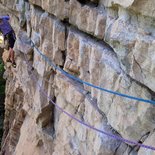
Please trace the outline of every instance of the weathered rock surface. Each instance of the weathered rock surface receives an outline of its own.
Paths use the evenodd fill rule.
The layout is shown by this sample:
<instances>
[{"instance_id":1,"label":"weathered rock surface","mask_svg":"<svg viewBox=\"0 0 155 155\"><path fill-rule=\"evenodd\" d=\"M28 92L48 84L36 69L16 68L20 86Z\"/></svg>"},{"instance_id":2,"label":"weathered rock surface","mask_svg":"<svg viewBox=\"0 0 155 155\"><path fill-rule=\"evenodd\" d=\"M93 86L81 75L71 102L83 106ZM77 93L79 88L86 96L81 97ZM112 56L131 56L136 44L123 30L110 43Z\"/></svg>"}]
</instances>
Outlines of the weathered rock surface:
<instances>
[{"instance_id":1,"label":"weathered rock surface","mask_svg":"<svg viewBox=\"0 0 155 155\"><path fill-rule=\"evenodd\" d=\"M118 0L88 0L84 1L78 0L56 0L52 1L44 0L29 0L11 1L12 7L10 7L9 1L0 1L1 14L4 14L8 9L11 16L11 23L15 29L17 36L15 48L17 68L12 68L10 63L6 63L8 52L4 52L3 57L6 67L5 77L7 78L6 89L4 132L1 153L19 155L80 155L142 155L144 154L153 155L154 151L147 149L140 148L105 135L88 128L80 124L75 120L67 116L62 110L66 111L73 116L89 125L105 132L147 145L154 146L155 112L155 108L153 105L124 98L89 87L67 77L51 66L51 61L58 66L66 71L83 80L104 88L137 97L144 98L150 100L155 98L155 87L154 38L155 34L154 21L154 10L155 6L154 1L126 0L122 1ZM46 56L46 58L41 56L40 52ZM56 103L54 106L52 102Z\"/></svg>"},{"instance_id":2,"label":"weathered rock surface","mask_svg":"<svg viewBox=\"0 0 155 155\"><path fill-rule=\"evenodd\" d=\"M125 1L117 0L102 0L99 2L105 6L110 7L112 7L114 5L120 5L125 8L129 7L133 4L134 0L123 0Z\"/></svg>"},{"instance_id":3,"label":"weathered rock surface","mask_svg":"<svg viewBox=\"0 0 155 155\"><path fill-rule=\"evenodd\" d=\"M154 144L155 137L155 133L152 133L146 140L144 143L145 144L150 145ZM154 151L150 150L149 151L145 149L141 148L138 153L138 155L144 154L149 155L154 155L155 153Z\"/></svg>"}]
</instances>

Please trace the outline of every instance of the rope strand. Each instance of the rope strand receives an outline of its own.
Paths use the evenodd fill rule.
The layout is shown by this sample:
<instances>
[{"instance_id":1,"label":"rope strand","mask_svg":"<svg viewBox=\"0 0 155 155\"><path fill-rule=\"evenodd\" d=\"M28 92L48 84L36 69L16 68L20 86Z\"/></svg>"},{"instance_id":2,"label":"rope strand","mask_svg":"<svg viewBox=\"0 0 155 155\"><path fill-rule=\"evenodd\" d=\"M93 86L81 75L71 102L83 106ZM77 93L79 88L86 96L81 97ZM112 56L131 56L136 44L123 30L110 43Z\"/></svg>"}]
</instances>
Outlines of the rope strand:
<instances>
[{"instance_id":1,"label":"rope strand","mask_svg":"<svg viewBox=\"0 0 155 155\"><path fill-rule=\"evenodd\" d=\"M59 106L54 102L53 103L52 97L48 96L47 94L41 86L39 85L37 80L33 73L31 72L32 73L32 77L33 79L36 83L40 89L42 94L48 98L51 102L58 110L62 112L68 116L72 119L76 121L82 125L88 128L103 134L114 139L119 140L123 142L128 143L133 145L137 145L137 146L141 147L155 151L155 147L146 145L133 141L128 140L121 137L117 136L113 134L108 133L104 131L94 127L84 122L77 118L73 115L69 113ZM26 54L24 54L26 62L27 65L31 67L25 55Z\"/></svg>"},{"instance_id":2,"label":"rope strand","mask_svg":"<svg viewBox=\"0 0 155 155\"><path fill-rule=\"evenodd\" d=\"M86 85L97 89L105 92L119 96L133 100L139 101L152 104L153 105L155 105L155 101L151 100L149 100L137 97L132 96L125 94L110 90L97 86L88 82L82 80L68 73L59 67L54 64L50 59L43 54L42 53L35 45L32 41L31 39L32 47L34 47L39 54L45 59L45 61L49 63L49 65L50 65L56 70L57 70L66 76L74 80Z\"/></svg>"}]
</instances>

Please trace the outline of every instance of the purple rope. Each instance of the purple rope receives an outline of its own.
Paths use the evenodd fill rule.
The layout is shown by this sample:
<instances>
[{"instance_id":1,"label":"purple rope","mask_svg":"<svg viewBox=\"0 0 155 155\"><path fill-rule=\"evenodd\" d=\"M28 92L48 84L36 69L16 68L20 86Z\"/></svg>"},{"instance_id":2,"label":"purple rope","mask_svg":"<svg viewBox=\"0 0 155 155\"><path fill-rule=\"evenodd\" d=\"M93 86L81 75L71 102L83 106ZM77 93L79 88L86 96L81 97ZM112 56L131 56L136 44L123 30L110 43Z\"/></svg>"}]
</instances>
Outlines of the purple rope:
<instances>
[{"instance_id":1,"label":"purple rope","mask_svg":"<svg viewBox=\"0 0 155 155\"><path fill-rule=\"evenodd\" d=\"M108 133L104 131L94 127L80 120L71 114L64 110L54 102L53 103L52 97L48 96L44 89L38 84L37 84L39 87L43 95L47 97L51 102L52 104L56 106L57 109L64 113L72 119L80 123L81 125L86 126L86 127L96 131L103 134L108 136L114 139L119 140L123 142L128 143L133 145L137 145L137 146L152 150L154 150L155 152L155 147L146 145L133 141L128 140L121 137L117 136L113 134ZM27 66L28 65L31 69L31 67L25 55L26 54L24 54ZM32 72L31 72L33 77L32 77L35 82L38 83L37 79L36 78Z\"/></svg>"}]
</instances>

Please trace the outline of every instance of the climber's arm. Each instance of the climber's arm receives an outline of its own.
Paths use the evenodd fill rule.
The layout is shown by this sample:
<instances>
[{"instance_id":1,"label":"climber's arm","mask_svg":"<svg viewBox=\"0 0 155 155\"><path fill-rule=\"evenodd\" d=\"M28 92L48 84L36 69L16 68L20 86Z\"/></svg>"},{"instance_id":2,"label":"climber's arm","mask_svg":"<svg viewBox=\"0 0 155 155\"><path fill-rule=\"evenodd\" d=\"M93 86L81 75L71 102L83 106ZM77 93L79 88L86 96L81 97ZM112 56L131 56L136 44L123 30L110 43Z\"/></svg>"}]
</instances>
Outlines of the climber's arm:
<instances>
[{"instance_id":1,"label":"climber's arm","mask_svg":"<svg viewBox=\"0 0 155 155\"><path fill-rule=\"evenodd\" d=\"M4 19L9 20L10 19L9 15L5 15L7 16L0 16L0 19Z\"/></svg>"}]
</instances>

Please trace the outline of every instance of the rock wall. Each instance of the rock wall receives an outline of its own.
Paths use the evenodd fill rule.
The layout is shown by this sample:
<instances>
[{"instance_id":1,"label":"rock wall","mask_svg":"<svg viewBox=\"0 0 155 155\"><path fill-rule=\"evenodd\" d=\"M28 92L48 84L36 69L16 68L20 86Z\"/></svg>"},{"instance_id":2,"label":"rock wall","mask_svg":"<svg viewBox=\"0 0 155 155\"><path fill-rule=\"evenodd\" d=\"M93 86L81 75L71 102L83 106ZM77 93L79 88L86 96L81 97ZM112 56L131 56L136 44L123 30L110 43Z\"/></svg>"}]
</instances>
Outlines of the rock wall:
<instances>
[{"instance_id":1,"label":"rock wall","mask_svg":"<svg viewBox=\"0 0 155 155\"><path fill-rule=\"evenodd\" d=\"M14 70L9 63L6 63L6 71L4 76L7 80L6 85L5 113L4 130L1 154L12 155L119 155L154 155L155 151L129 144L112 138L83 126L60 111L51 103L54 102L64 110L90 125L104 131L124 138L130 140L155 147L155 108L153 105L124 98L97 90L70 79L51 67L32 45L30 39L34 42L35 46L47 57L58 66L68 72L83 80L107 89L117 91L126 94L151 100L155 98L155 54L154 50L155 42L155 27L154 23L155 17L155 2L152 0L91 0L29 0L0 0L0 15L8 13L11 17L11 23L17 35L15 49L17 67ZM4 62L6 60L8 53L6 50L3 55ZM46 93L50 98L45 95Z\"/></svg>"},{"instance_id":2,"label":"rock wall","mask_svg":"<svg viewBox=\"0 0 155 155\"><path fill-rule=\"evenodd\" d=\"M4 94L0 94L0 144L2 139L3 133L3 127L4 113L4 103L5 95Z\"/></svg>"},{"instance_id":3,"label":"rock wall","mask_svg":"<svg viewBox=\"0 0 155 155\"><path fill-rule=\"evenodd\" d=\"M3 134L3 128L4 114L4 107L5 93L5 80L3 79L4 67L2 57L3 49L0 48L0 145L1 143L1 142Z\"/></svg>"}]
</instances>

